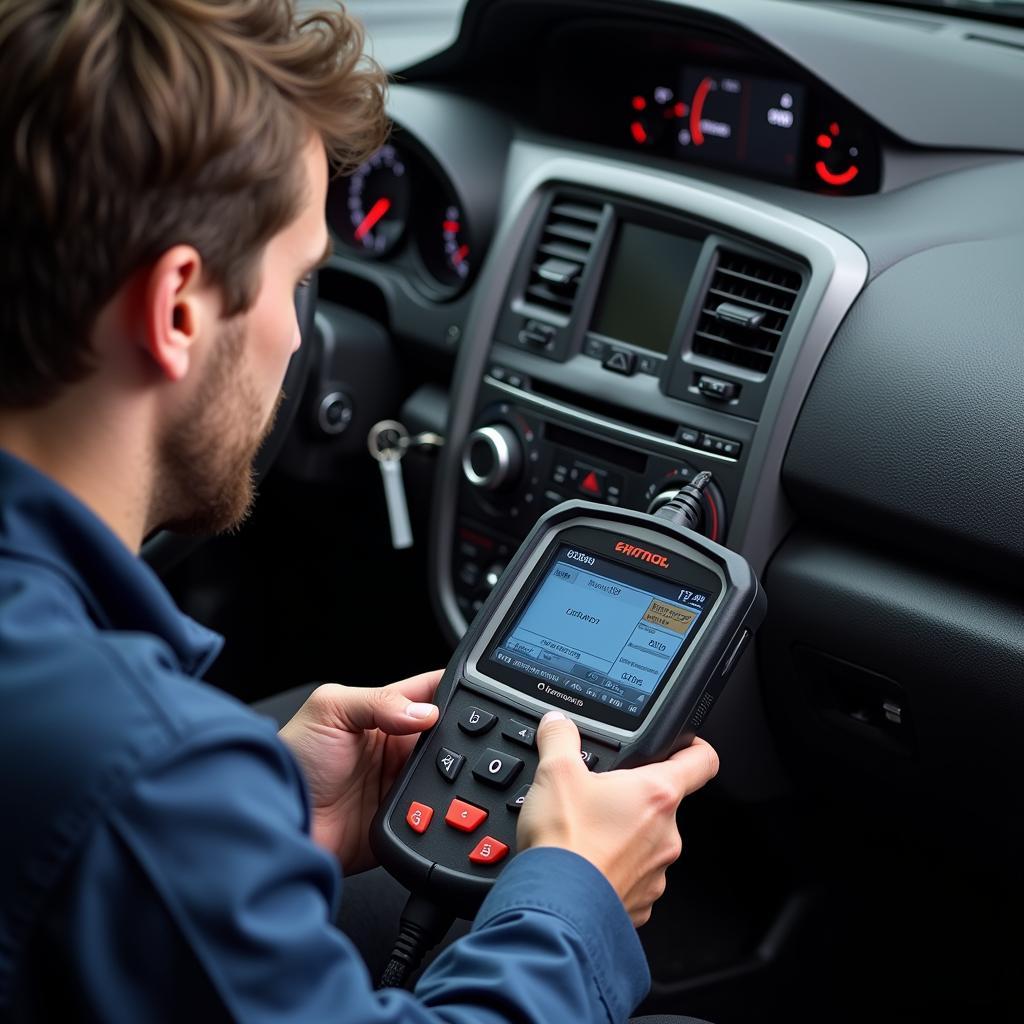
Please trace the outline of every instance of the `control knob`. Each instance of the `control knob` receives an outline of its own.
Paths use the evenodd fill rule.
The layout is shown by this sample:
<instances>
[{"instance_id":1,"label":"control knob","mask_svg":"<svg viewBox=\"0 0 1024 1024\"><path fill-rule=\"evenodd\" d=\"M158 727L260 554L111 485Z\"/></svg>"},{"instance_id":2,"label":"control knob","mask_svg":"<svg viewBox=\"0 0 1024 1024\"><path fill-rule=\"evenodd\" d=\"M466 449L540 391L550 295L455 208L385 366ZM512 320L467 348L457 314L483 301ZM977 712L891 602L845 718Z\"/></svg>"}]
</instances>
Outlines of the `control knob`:
<instances>
[{"instance_id":1,"label":"control knob","mask_svg":"<svg viewBox=\"0 0 1024 1024\"><path fill-rule=\"evenodd\" d=\"M463 451L462 464L463 473L470 484L485 491L495 491L515 483L521 472L523 461L522 445L516 432L509 425L493 424L474 430L468 437Z\"/></svg>"}]
</instances>

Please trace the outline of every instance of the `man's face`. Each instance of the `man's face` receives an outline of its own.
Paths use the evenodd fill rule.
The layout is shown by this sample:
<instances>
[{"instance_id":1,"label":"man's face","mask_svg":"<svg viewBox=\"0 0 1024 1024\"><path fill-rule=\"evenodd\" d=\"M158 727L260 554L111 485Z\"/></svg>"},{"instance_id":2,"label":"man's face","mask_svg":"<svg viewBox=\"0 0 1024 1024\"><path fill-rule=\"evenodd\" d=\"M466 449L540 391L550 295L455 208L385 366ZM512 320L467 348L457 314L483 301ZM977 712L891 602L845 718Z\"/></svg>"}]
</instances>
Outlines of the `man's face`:
<instances>
[{"instance_id":1,"label":"man's face","mask_svg":"<svg viewBox=\"0 0 1024 1024\"><path fill-rule=\"evenodd\" d=\"M303 153L308 183L304 207L296 220L268 242L261 265L260 289L254 305L245 313L221 325L204 358L194 390L160 445L160 506L166 519L160 525L187 533L216 533L236 527L247 515L254 497L252 465L257 451L270 430L283 395L281 385L289 361L301 342L293 296L299 282L320 262L330 242L324 216L327 187L327 164L322 143L314 138Z\"/></svg>"}]
</instances>

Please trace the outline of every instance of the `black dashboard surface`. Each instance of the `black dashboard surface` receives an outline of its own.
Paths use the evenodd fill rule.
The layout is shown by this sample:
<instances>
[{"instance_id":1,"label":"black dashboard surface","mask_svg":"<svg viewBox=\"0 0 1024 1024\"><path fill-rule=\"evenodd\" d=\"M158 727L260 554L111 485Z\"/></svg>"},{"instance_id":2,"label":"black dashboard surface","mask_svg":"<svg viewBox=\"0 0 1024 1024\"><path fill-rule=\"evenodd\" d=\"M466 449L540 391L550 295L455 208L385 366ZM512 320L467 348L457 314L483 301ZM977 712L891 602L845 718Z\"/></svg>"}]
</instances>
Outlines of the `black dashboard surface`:
<instances>
[{"instance_id":1,"label":"black dashboard surface","mask_svg":"<svg viewBox=\"0 0 1024 1024\"><path fill-rule=\"evenodd\" d=\"M789 495L801 511L863 533L922 550L942 550L942 561L1019 578L1024 560L1024 452L1024 306L1020 271L1024 263L1024 237L966 241L914 253L874 279L862 294L829 349L796 428L784 470Z\"/></svg>"}]
</instances>

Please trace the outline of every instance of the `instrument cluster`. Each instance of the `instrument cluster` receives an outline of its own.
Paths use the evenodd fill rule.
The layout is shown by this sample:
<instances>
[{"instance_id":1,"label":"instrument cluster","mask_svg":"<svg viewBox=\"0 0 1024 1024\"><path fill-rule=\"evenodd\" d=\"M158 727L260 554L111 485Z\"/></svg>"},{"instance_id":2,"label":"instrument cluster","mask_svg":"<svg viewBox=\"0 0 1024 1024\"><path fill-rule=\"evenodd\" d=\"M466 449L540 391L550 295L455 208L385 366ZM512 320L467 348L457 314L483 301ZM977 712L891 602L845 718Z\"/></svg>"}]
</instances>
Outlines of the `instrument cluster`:
<instances>
[{"instance_id":1,"label":"instrument cluster","mask_svg":"<svg viewBox=\"0 0 1024 1024\"><path fill-rule=\"evenodd\" d=\"M755 53L734 41L697 33L648 36L638 31L610 34L591 25L557 41L564 59L551 67L542 86L540 108L545 127L558 133L667 158L680 166L709 166L825 194L850 195L877 192L880 179L880 149L877 128L849 103L798 69L763 53Z\"/></svg>"},{"instance_id":2,"label":"instrument cluster","mask_svg":"<svg viewBox=\"0 0 1024 1024\"><path fill-rule=\"evenodd\" d=\"M391 141L351 174L333 181L328 195L327 218L334 237L345 251L370 260L391 260L413 271L411 277L429 297L441 300L455 296L469 283L476 266L476 253L466 212L452 181L410 143Z\"/></svg>"}]
</instances>

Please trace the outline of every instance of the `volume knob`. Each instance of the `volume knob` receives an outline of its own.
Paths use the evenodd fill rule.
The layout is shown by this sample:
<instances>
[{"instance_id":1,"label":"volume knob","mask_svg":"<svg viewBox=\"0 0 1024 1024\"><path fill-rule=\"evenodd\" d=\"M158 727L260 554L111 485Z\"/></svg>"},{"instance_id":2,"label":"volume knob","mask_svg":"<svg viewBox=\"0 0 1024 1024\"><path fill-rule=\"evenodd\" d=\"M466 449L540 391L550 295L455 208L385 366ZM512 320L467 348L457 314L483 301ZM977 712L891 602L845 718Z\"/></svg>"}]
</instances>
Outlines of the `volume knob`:
<instances>
[{"instance_id":1,"label":"volume knob","mask_svg":"<svg viewBox=\"0 0 1024 1024\"><path fill-rule=\"evenodd\" d=\"M523 459L522 445L517 434L511 427L501 424L492 424L473 431L467 439L462 458L463 473L470 484L484 490L493 491L508 486L516 481L521 471Z\"/></svg>"}]
</instances>

